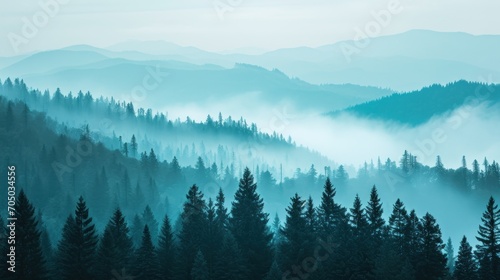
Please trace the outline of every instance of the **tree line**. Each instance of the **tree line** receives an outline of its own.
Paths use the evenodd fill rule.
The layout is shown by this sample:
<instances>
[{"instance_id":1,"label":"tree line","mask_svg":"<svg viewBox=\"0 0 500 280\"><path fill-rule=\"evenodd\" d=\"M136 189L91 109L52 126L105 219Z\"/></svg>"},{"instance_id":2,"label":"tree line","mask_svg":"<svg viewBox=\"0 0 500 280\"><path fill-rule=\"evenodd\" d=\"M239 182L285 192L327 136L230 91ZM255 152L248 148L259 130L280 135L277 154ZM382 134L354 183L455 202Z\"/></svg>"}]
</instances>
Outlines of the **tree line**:
<instances>
[{"instance_id":1,"label":"tree line","mask_svg":"<svg viewBox=\"0 0 500 280\"><path fill-rule=\"evenodd\" d=\"M493 197L489 198L477 235L478 245L474 251L464 235L456 257L451 248L445 248L437 220L429 212L419 218L414 210L408 210L399 198L394 204L388 222L384 219L382 204L375 186L371 189L369 201L363 206L359 196L355 197L352 207L347 208L336 202L336 189L329 178L325 180L319 205L315 206L311 197L303 199L298 193L291 197L285 221L281 223L277 217L271 224L253 176L247 167L240 180L229 210L222 188L214 199L205 197L196 184L189 188L177 226L172 224L169 216L165 215L160 225L147 207L141 217L136 216L131 228L121 209L117 207L101 233L97 231L93 218L84 198L80 197L73 212L67 216L60 238L54 247L43 233L43 221L22 189L18 194L14 211L17 218L16 247L16 273L7 272L7 228L1 237L2 279L184 279L188 280L257 279L271 280L284 279L411 279L421 280L442 279L472 280L477 279L500 279L500 227L500 211ZM136 238L132 228L136 230L140 227L140 239Z\"/></svg>"}]
</instances>

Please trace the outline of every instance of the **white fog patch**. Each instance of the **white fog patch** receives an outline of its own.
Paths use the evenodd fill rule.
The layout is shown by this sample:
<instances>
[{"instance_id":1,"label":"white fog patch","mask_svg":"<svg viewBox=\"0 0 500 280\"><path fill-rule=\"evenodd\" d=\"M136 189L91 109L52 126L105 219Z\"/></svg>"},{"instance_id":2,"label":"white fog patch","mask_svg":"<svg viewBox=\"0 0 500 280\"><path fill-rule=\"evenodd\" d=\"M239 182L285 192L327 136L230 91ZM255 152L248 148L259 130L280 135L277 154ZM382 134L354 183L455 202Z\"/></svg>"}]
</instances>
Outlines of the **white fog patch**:
<instances>
[{"instance_id":1,"label":"white fog patch","mask_svg":"<svg viewBox=\"0 0 500 280\"><path fill-rule=\"evenodd\" d=\"M469 164L475 159L481 162L483 158L500 159L500 146L496 144L500 139L500 130L495 129L500 121L500 108L488 106L484 104L471 108L460 108L442 116L435 117L426 123L415 127L400 124L367 119L344 114L334 118L311 111L300 110L297 105L285 100L277 104L263 103L259 92L251 92L220 101L212 101L202 106L196 103L163 107L162 111L168 112L168 118L185 120L187 116L196 121L205 121L209 113L215 121L220 111L225 119L230 115L235 121L243 117L249 123L255 122L261 131L269 133L277 132L285 137L291 136L296 143L317 151L335 162L349 166L359 167L372 160L376 163L378 156L383 163L388 158L398 162L405 149L417 156L417 160L423 164L433 166L439 154L446 168L456 168L460 166L462 156L466 156Z\"/></svg>"}]
</instances>

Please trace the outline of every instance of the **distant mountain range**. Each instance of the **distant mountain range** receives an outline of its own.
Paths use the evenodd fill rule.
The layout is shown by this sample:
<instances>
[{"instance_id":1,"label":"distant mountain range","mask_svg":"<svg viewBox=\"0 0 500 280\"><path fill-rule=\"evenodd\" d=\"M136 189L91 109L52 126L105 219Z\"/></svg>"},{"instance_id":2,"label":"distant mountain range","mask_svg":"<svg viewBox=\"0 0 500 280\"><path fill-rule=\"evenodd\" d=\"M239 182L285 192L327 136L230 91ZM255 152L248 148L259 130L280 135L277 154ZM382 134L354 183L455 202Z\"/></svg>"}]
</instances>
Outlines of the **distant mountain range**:
<instances>
[{"instance_id":1,"label":"distant mountain range","mask_svg":"<svg viewBox=\"0 0 500 280\"><path fill-rule=\"evenodd\" d=\"M269 70L249 64L236 64L229 68L213 64L195 64L178 60L168 60L134 52L115 52L84 46L37 53L12 64L0 70L0 77L20 77L35 88L55 90L59 86L63 92L89 91L96 95L112 96L121 100L126 99L131 100L131 96L139 85L148 97L141 105L145 107L161 108L168 105L195 103L203 105L210 100L220 101L245 95L255 95L263 105L272 105L287 102L297 107L322 112L345 107L391 94L391 90L378 88L352 85L315 85L288 76L278 70ZM147 83L153 86L145 85L145 78ZM155 60L147 60L148 57Z\"/></svg>"},{"instance_id":2,"label":"distant mountain range","mask_svg":"<svg viewBox=\"0 0 500 280\"><path fill-rule=\"evenodd\" d=\"M462 106L469 106L464 109L470 110L474 107L483 104L489 107L500 104L500 85L489 84L485 84L474 82L468 82L463 80L443 86L441 85L433 85L420 90L402 94L395 94L376 100L353 106L344 110L336 111L329 114L332 116L337 116L343 113L348 113L360 117L370 119L374 119L415 126L425 123L434 117L448 113ZM464 113L468 114L471 112L467 111Z\"/></svg>"},{"instance_id":3,"label":"distant mountain range","mask_svg":"<svg viewBox=\"0 0 500 280\"><path fill-rule=\"evenodd\" d=\"M414 30L402 34L373 38L366 42L345 41L315 48L303 47L277 50L260 54L214 53L191 47L185 47L163 41L130 41L114 45L105 49L84 45L71 46L63 49L43 52L17 57L0 58L0 76L22 77L30 84L39 88L53 88L57 85L67 90L87 89L105 95L128 94L134 86L141 83L146 73L145 66L161 67L170 73L172 79L165 79L166 83L152 91L155 96L165 94L215 98L223 98L247 92L262 92L274 102L282 98L297 99L295 103L321 110L333 110L378 98L391 93L415 90L435 83L444 84L462 79L474 81L500 82L500 54L497 50L500 45L500 35L486 35L476 36L464 33L454 33ZM376 87L368 88L321 86L325 84L350 84ZM264 68L242 66L242 64L256 65ZM271 71L278 68L283 74ZM155 97L155 102L162 99Z\"/></svg>"}]
</instances>

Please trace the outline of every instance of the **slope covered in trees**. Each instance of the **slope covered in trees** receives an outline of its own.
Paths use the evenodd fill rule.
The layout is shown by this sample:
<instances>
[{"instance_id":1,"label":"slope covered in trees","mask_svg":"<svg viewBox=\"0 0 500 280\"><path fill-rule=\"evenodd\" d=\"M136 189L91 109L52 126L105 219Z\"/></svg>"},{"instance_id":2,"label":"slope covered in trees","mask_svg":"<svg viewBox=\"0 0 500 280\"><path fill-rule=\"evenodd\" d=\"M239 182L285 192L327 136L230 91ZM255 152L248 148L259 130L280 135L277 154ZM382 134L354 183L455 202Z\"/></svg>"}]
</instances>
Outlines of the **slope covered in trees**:
<instances>
[{"instance_id":1,"label":"slope covered in trees","mask_svg":"<svg viewBox=\"0 0 500 280\"><path fill-rule=\"evenodd\" d=\"M133 243L140 244L144 224L132 221L166 211L171 215L177 215L182 207L182 199L187 185L196 183L201 191L215 197L221 187L228 194L236 190L238 176L242 176L235 167L237 163L231 161L224 163L204 161L203 154L193 155L194 161L181 160L175 156L168 158L158 156L154 150L142 152L139 159L126 155L123 150L111 150L100 142L96 134L85 127L77 129L62 127L44 114L32 111L22 102L13 102L0 97L0 113L6 121L0 124L0 138L2 142L2 167L13 164L21 171L17 177L45 217L44 224L50 229L59 230L67 217L60 210L69 210L81 194L88 199L88 206L96 211L96 226L100 229L104 228L106 219L119 204L134 227ZM472 206L492 194L498 194L500 189L500 171L497 161L490 162L486 159L479 161L475 160L468 167L465 157L459 169L447 169L439 157L434 167L421 165L411 154L405 152L398 163L390 159L367 163L360 167L357 174L349 174L342 164L336 167L312 165L306 169L297 169L293 175L280 178L280 173L261 165L254 166L255 180L260 186L260 194L267 200L266 211L284 215L283 197L291 197L296 192L303 193L305 189L316 199L325 179L329 176L338 189L338 197L345 202L357 193L367 193L366 187L376 184L384 195L390 199L400 197L435 202L425 206L438 211L439 205L437 198L441 195L450 195L457 197L457 201L449 204L448 208L470 215L463 208L463 202ZM148 218L149 232L157 232L160 223ZM458 200L461 194L466 194L467 199ZM0 200L0 206L5 204L7 200ZM56 235L48 231L52 238ZM131 152L134 145L131 140Z\"/></svg>"},{"instance_id":2,"label":"slope covered in trees","mask_svg":"<svg viewBox=\"0 0 500 280\"><path fill-rule=\"evenodd\" d=\"M296 145L291 138L275 132L270 133L262 133L254 122L250 124L242 118L234 119L230 116L224 117L220 112L218 116L208 116L204 122L195 122L187 115L185 122L178 119L169 119L167 114L162 112L154 112L150 109L135 108L133 102L121 102L103 97L95 98L88 92L69 93L65 96L59 89L52 93L29 89L23 81L6 79L0 87L0 94L13 101L21 100L32 110L43 112L61 124L55 131L66 134L71 133L71 128L81 128L87 126L89 135L92 139L102 142L109 149L118 149L128 157L141 159L144 151L149 154L152 148L157 158L170 159L174 157L183 162L195 162L200 156L206 164L218 163L228 166L232 163L235 171L241 173L244 166L255 166L260 165L277 173L281 164L284 174L291 174L294 168L301 166L305 168L310 162L319 165L332 165L331 161L314 151ZM277 128L288 121L279 115L272 122ZM71 137L78 138L79 134L72 134Z\"/></svg>"},{"instance_id":3,"label":"slope covered in trees","mask_svg":"<svg viewBox=\"0 0 500 280\"><path fill-rule=\"evenodd\" d=\"M396 93L376 100L353 106L341 111L330 113L330 115L335 116L342 113L347 113L366 118L388 121L416 126L424 123L432 118L452 111L462 106L474 107L484 103L488 106L496 105L500 100L500 85L473 82L469 82L461 80L456 82L445 85L433 85L419 90L406 93Z\"/></svg>"}]
</instances>

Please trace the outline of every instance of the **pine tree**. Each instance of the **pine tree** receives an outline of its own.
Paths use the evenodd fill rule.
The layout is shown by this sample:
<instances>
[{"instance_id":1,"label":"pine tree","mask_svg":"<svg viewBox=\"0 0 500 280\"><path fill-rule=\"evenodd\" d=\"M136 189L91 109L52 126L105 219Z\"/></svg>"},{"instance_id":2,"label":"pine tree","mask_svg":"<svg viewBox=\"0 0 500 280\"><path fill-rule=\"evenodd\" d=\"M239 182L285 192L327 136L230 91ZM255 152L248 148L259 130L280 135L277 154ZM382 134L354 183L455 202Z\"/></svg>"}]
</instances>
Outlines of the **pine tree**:
<instances>
[{"instance_id":1,"label":"pine tree","mask_svg":"<svg viewBox=\"0 0 500 280\"><path fill-rule=\"evenodd\" d=\"M492 279L498 276L499 271L500 235L500 211L493 197L490 197L488 202L486 211L483 214L481 220L483 224L479 227L477 239L480 243L476 247L476 256L480 263L479 275L481 279Z\"/></svg>"},{"instance_id":2,"label":"pine tree","mask_svg":"<svg viewBox=\"0 0 500 280\"><path fill-rule=\"evenodd\" d=\"M466 237L463 235L459 248L457 260L455 266L454 274L454 279L459 280L474 280L478 279L477 276L477 264L475 260L473 255L472 248L468 242Z\"/></svg>"},{"instance_id":3,"label":"pine tree","mask_svg":"<svg viewBox=\"0 0 500 280\"><path fill-rule=\"evenodd\" d=\"M46 260L46 270L47 268L49 278L53 276L52 274L54 270L54 261L53 254L54 254L51 240L50 239L49 233L43 221L42 214L40 210L39 209L37 217L38 225L38 229L41 233L40 238L40 242L44 259Z\"/></svg>"},{"instance_id":4,"label":"pine tree","mask_svg":"<svg viewBox=\"0 0 500 280\"><path fill-rule=\"evenodd\" d=\"M125 157L128 157L129 151L128 147L128 143L126 141L123 145L123 147L122 152Z\"/></svg>"},{"instance_id":5,"label":"pine tree","mask_svg":"<svg viewBox=\"0 0 500 280\"><path fill-rule=\"evenodd\" d=\"M40 240L40 232L38 229L38 223L35 214L35 209L26 196L24 190L20 190L14 209L14 214L16 219L16 252L15 250L16 258L15 273L8 273L8 279L25 280L23 279L29 280L46 279L46 270ZM7 250L6 254L10 252L8 247Z\"/></svg>"},{"instance_id":6,"label":"pine tree","mask_svg":"<svg viewBox=\"0 0 500 280\"><path fill-rule=\"evenodd\" d=\"M135 135L133 134L131 139L130 148L131 156L134 158L136 158L138 149L138 146Z\"/></svg>"},{"instance_id":7,"label":"pine tree","mask_svg":"<svg viewBox=\"0 0 500 280\"><path fill-rule=\"evenodd\" d=\"M380 238L385 222L382 217L383 213L382 205L375 185L371 189L370 195L370 199L366 208L366 213L369 226L370 234L377 239Z\"/></svg>"},{"instance_id":8,"label":"pine tree","mask_svg":"<svg viewBox=\"0 0 500 280\"><path fill-rule=\"evenodd\" d=\"M196 182L198 182L201 184L205 184L207 180L207 177L208 173L203 160L201 157L198 157L197 162L195 166L196 172Z\"/></svg>"},{"instance_id":9,"label":"pine tree","mask_svg":"<svg viewBox=\"0 0 500 280\"><path fill-rule=\"evenodd\" d=\"M307 201L305 213L306 225L306 231L311 234L315 234L318 227L317 215L315 207L311 196L310 195Z\"/></svg>"},{"instance_id":10,"label":"pine tree","mask_svg":"<svg viewBox=\"0 0 500 280\"><path fill-rule=\"evenodd\" d=\"M62 279L80 279L85 280L94 278L93 272L97 246L98 242L98 238L94 224L92 223L92 219L89 215L89 211L83 198L80 196L76 207L74 219L70 214L63 229L63 235L58 247L58 263L57 267L60 267L59 271Z\"/></svg>"},{"instance_id":11,"label":"pine tree","mask_svg":"<svg viewBox=\"0 0 500 280\"><path fill-rule=\"evenodd\" d=\"M209 273L205 259L201 251L198 251L195 258L193 266L191 272L191 279L194 280L209 280L210 278Z\"/></svg>"},{"instance_id":12,"label":"pine tree","mask_svg":"<svg viewBox=\"0 0 500 280\"><path fill-rule=\"evenodd\" d=\"M365 277L369 279L373 278L374 271L374 257L370 249L371 244L369 238L368 223L359 196L356 195L353 206L350 210L350 224L353 232L352 253L351 261L349 263L350 269L353 273L353 278L357 279L360 277Z\"/></svg>"},{"instance_id":13,"label":"pine tree","mask_svg":"<svg viewBox=\"0 0 500 280\"><path fill-rule=\"evenodd\" d=\"M418 263L416 269L416 280L425 280L442 279L446 274L446 257L442 251L445 246L443 243L441 236L441 230L434 217L428 213L421 219L419 227L421 238L421 250Z\"/></svg>"},{"instance_id":14,"label":"pine tree","mask_svg":"<svg viewBox=\"0 0 500 280\"><path fill-rule=\"evenodd\" d=\"M262 279L269 270L272 262L272 251L271 247L272 233L269 232L267 225L269 219L268 214L263 212L264 203L256 191L257 186L254 182L253 176L248 168L245 168L243 176L240 180L239 187L235 195L235 198L232 204L231 215L229 222L229 228L241 250L247 263L249 270L249 279Z\"/></svg>"},{"instance_id":15,"label":"pine tree","mask_svg":"<svg viewBox=\"0 0 500 280\"><path fill-rule=\"evenodd\" d=\"M174 266L176 254L176 247L174 241L174 236L172 232L172 228L169 219L167 215L165 215L158 239L158 257L160 269L160 274L162 279L167 280L174 280Z\"/></svg>"},{"instance_id":16,"label":"pine tree","mask_svg":"<svg viewBox=\"0 0 500 280\"><path fill-rule=\"evenodd\" d=\"M58 258L57 264L60 268L59 275L61 279L71 279L72 273L77 265L73 263L76 254L74 244L72 243L76 243L76 224L73 215L69 215L63 227L61 240L58 245L57 260Z\"/></svg>"},{"instance_id":17,"label":"pine tree","mask_svg":"<svg viewBox=\"0 0 500 280\"><path fill-rule=\"evenodd\" d=\"M445 249L447 260L447 264L446 264L449 274L452 275L454 271L455 267L455 260L453 244L452 243L451 238L448 238Z\"/></svg>"},{"instance_id":18,"label":"pine tree","mask_svg":"<svg viewBox=\"0 0 500 280\"><path fill-rule=\"evenodd\" d=\"M206 239L206 244L204 250L205 254L204 254L208 269L209 275L213 275L217 249L221 247L224 234L224 230L219 225L216 219L216 209L213 202L211 198L209 198L207 210L207 216Z\"/></svg>"},{"instance_id":19,"label":"pine tree","mask_svg":"<svg viewBox=\"0 0 500 280\"><path fill-rule=\"evenodd\" d=\"M421 222L413 209L407 217L407 220L403 232L403 242L402 246L403 250L403 257L407 258L410 263L414 268L417 267L417 262L419 261L421 248L421 231L420 233L421 226Z\"/></svg>"},{"instance_id":20,"label":"pine tree","mask_svg":"<svg viewBox=\"0 0 500 280\"><path fill-rule=\"evenodd\" d=\"M178 237L180 242L178 263L177 268L177 279L190 279L191 271L193 267L193 263L198 251L204 248L205 242L207 221L206 208L206 204L203 195L197 186L193 185L189 190L186 196L187 200L184 204L183 211L181 215L181 220L182 226Z\"/></svg>"},{"instance_id":21,"label":"pine tree","mask_svg":"<svg viewBox=\"0 0 500 280\"><path fill-rule=\"evenodd\" d=\"M334 198L336 193L329 178L327 177L321 199L321 203L318 209L318 236L323 242L327 242L327 240L335 240L335 243L339 245L335 248L335 252L324 262L321 265L317 276L321 279L332 279L341 278L345 276L349 269L347 265L346 258L343 256L350 255L350 241L352 234L350 230L346 213L346 209L335 203Z\"/></svg>"},{"instance_id":22,"label":"pine tree","mask_svg":"<svg viewBox=\"0 0 500 280\"><path fill-rule=\"evenodd\" d=\"M368 223L363 209L362 208L361 201L358 195L356 195L355 198L353 205L353 208L350 209L350 223L351 225L354 229L354 233L357 235L361 236L365 236L368 227Z\"/></svg>"},{"instance_id":23,"label":"pine tree","mask_svg":"<svg viewBox=\"0 0 500 280\"><path fill-rule=\"evenodd\" d=\"M174 155L174 157L169 165L168 171L168 175L170 176L166 177L171 181L174 186L182 183L182 171L177 158Z\"/></svg>"},{"instance_id":24,"label":"pine tree","mask_svg":"<svg viewBox=\"0 0 500 280\"><path fill-rule=\"evenodd\" d=\"M153 174L155 174L159 167L159 161L153 149L150 149L150 152L148 157L148 161L149 171Z\"/></svg>"},{"instance_id":25,"label":"pine tree","mask_svg":"<svg viewBox=\"0 0 500 280\"><path fill-rule=\"evenodd\" d=\"M131 273L133 250L133 243L129 235L129 229L124 217L120 209L116 209L112 217L106 226L97 251L96 272L98 279L111 279L118 272L124 271L126 273Z\"/></svg>"},{"instance_id":26,"label":"pine tree","mask_svg":"<svg viewBox=\"0 0 500 280\"><path fill-rule=\"evenodd\" d=\"M152 242L152 240L148 225L145 225L143 232L141 245L136 253L136 260L134 264L135 272L135 278L139 279L148 280L161 279L159 272L159 265L157 256L155 248Z\"/></svg>"},{"instance_id":27,"label":"pine tree","mask_svg":"<svg viewBox=\"0 0 500 280\"><path fill-rule=\"evenodd\" d=\"M153 244L156 244L159 224L155 218L153 213L149 205L147 205L142 215L142 220L145 225L147 225L151 235L152 236Z\"/></svg>"},{"instance_id":28,"label":"pine tree","mask_svg":"<svg viewBox=\"0 0 500 280\"><path fill-rule=\"evenodd\" d=\"M408 219L408 215L403 203L398 198L396 202L393 206L393 210L389 219L389 225L391 236L396 239L396 242L400 248L399 253L402 254L404 249L404 233L406 225Z\"/></svg>"},{"instance_id":29,"label":"pine tree","mask_svg":"<svg viewBox=\"0 0 500 280\"><path fill-rule=\"evenodd\" d=\"M306 203L305 210L305 236L306 234L305 241L305 246L307 254L314 254L314 250L317 244L317 239L318 223L317 212L314 206L313 201L310 195Z\"/></svg>"},{"instance_id":30,"label":"pine tree","mask_svg":"<svg viewBox=\"0 0 500 280\"><path fill-rule=\"evenodd\" d=\"M216 207L216 222L221 230L224 232L227 227L228 219L228 211L226 207L225 206L225 197L223 192L221 188L220 188L217 196L215 205Z\"/></svg>"},{"instance_id":31,"label":"pine tree","mask_svg":"<svg viewBox=\"0 0 500 280\"><path fill-rule=\"evenodd\" d=\"M345 169L343 165L342 166L341 164L337 170L335 179L338 184L338 186L342 187L346 185L349 179L349 176Z\"/></svg>"},{"instance_id":32,"label":"pine tree","mask_svg":"<svg viewBox=\"0 0 500 280\"><path fill-rule=\"evenodd\" d=\"M318 210L318 215L320 228L320 232L324 235L330 234L333 230L335 226L338 222L342 210L343 211L339 205L335 203L334 198L336 194L336 191L331 182L329 178L327 178L324 186L324 190L322 194L321 200L321 204Z\"/></svg>"},{"instance_id":33,"label":"pine tree","mask_svg":"<svg viewBox=\"0 0 500 280\"><path fill-rule=\"evenodd\" d=\"M304 206L306 202L296 193L295 196L291 198L290 206L286 209L287 215L284 227L281 231L284 239L280 247L280 252L282 255L282 266L289 269L292 265L300 263L306 256L305 248L306 236L306 221L304 215Z\"/></svg>"}]
</instances>

